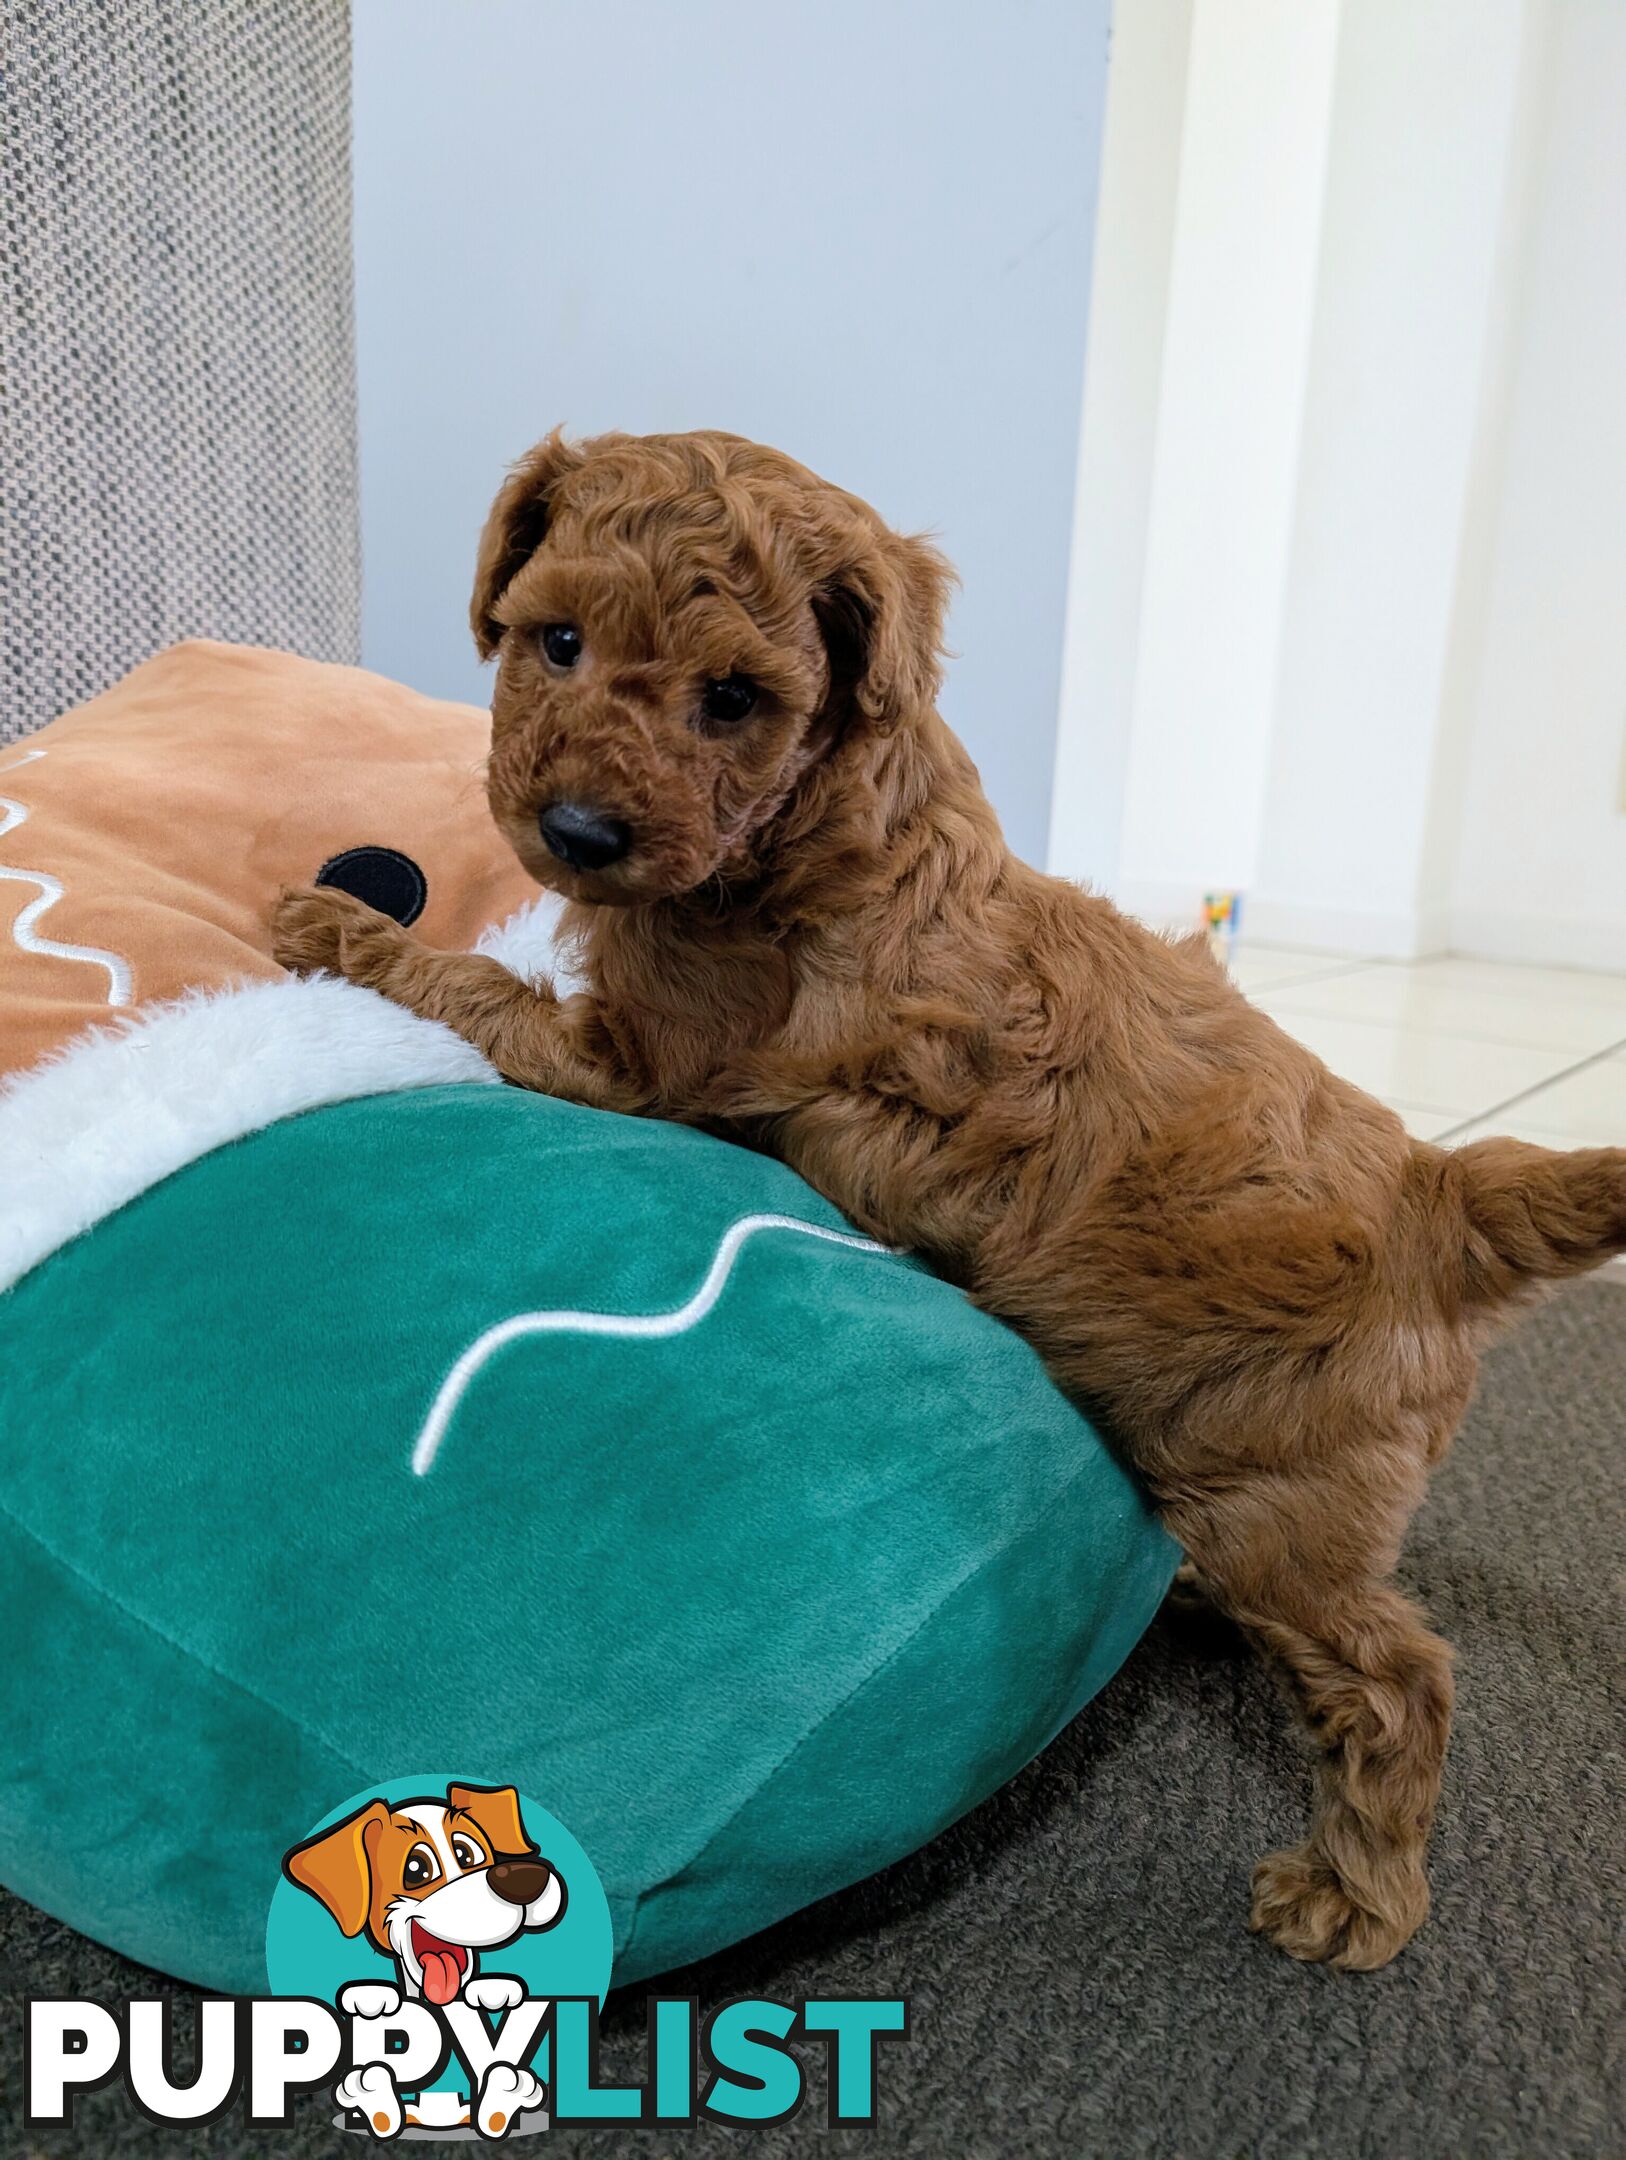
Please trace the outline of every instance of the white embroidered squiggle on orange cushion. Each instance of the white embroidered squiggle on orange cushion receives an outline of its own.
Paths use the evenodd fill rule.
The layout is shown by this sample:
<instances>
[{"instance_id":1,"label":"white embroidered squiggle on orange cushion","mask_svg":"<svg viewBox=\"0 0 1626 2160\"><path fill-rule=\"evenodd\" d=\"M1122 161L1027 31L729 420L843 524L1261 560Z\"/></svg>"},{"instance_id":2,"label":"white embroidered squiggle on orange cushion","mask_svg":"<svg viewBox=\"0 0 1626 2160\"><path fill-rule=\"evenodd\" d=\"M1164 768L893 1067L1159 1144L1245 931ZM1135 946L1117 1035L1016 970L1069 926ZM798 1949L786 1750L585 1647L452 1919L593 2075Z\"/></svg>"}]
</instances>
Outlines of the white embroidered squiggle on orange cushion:
<instances>
[{"instance_id":1,"label":"white embroidered squiggle on orange cushion","mask_svg":"<svg viewBox=\"0 0 1626 2160\"><path fill-rule=\"evenodd\" d=\"M121 1008L131 1003L132 975L128 963L120 956L104 949L71 944L40 935L36 927L45 914L63 898L65 890L60 881L45 872L26 870L0 862L0 879L37 886L38 897L24 906L11 927L13 942L25 953L102 967L108 973L109 985L106 1001L110 1007ZM16 800L0 794L0 840L27 821L29 810ZM0 771L10 772L46 756L44 750L27 750Z\"/></svg>"}]
</instances>

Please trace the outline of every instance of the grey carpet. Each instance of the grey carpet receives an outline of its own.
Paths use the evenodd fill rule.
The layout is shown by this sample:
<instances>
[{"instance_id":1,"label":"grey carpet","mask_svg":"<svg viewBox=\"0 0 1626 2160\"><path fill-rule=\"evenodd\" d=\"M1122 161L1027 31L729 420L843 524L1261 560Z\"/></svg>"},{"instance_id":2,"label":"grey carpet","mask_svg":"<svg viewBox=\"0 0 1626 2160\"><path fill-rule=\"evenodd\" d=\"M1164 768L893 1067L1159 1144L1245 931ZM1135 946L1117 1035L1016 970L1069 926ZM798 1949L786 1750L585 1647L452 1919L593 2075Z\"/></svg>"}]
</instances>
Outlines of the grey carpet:
<instances>
[{"instance_id":1,"label":"grey carpet","mask_svg":"<svg viewBox=\"0 0 1626 2160\"><path fill-rule=\"evenodd\" d=\"M908 1993L915 2031L882 2053L879 2130L827 2132L820 2071L803 2114L766 2132L555 2133L534 2151L656 2155L735 2143L765 2159L823 2145L878 2156L1154 2155L1174 2160L1298 2160L1298 2156L1619 2156L1625 2149L1622 1796L1621 1445L1626 1435L1626 1289L1616 1277L1573 1289L1492 1354L1472 1416L1411 1539L1404 1572L1459 1649L1460 1712L1434 1851L1432 1923L1395 1967L1365 1978L1295 1967L1242 1929L1250 1859L1298 1833L1307 1777L1274 1689L1216 1623L1165 1614L1109 1690L1013 1785L921 1855L681 1977L674 1988L713 2001L744 1994ZM15 2070L21 2009L6 2015L6 2153L316 2154L354 2151L313 2103L290 2133L249 2133L232 2117L190 2139L137 2120L115 2091L82 2103L73 2133L24 2133ZM11 1900L0 1909L0 1956L10 2002L31 1991L110 1998L169 1986ZM644 2025L642 2000L611 1999L603 2069L633 2078Z\"/></svg>"}]
</instances>

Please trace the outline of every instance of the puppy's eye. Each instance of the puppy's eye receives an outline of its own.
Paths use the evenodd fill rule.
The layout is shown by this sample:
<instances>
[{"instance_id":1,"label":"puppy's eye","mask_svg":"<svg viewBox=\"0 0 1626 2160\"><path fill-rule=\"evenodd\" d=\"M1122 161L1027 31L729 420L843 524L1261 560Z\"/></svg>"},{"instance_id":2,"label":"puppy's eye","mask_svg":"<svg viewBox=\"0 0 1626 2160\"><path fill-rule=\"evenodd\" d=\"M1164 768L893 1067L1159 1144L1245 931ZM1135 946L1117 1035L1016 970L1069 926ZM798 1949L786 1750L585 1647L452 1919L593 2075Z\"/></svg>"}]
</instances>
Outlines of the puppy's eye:
<instances>
[{"instance_id":1,"label":"puppy's eye","mask_svg":"<svg viewBox=\"0 0 1626 2160\"><path fill-rule=\"evenodd\" d=\"M573 668L581 656L583 641L579 629L572 624L558 623L545 626L541 634L542 647L547 660L556 667L566 670Z\"/></svg>"},{"instance_id":2,"label":"puppy's eye","mask_svg":"<svg viewBox=\"0 0 1626 2160\"><path fill-rule=\"evenodd\" d=\"M703 710L709 719L726 723L736 723L745 719L755 707L759 694L756 687L749 679L734 673L728 677L709 679L704 687Z\"/></svg>"},{"instance_id":3,"label":"puppy's eye","mask_svg":"<svg viewBox=\"0 0 1626 2160\"><path fill-rule=\"evenodd\" d=\"M413 1847L408 1855L402 1871L403 1886L409 1889L420 1888L434 1879L439 1872L439 1866L427 1845L419 1844Z\"/></svg>"},{"instance_id":4,"label":"puppy's eye","mask_svg":"<svg viewBox=\"0 0 1626 2160\"><path fill-rule=\"evenodd\" d=\"M486 1854L466 1836L458 1835L452 1839L452 1852L460 1868L467 1870L479 1869L486 1864Z\"/></svg>"}]
</instances>

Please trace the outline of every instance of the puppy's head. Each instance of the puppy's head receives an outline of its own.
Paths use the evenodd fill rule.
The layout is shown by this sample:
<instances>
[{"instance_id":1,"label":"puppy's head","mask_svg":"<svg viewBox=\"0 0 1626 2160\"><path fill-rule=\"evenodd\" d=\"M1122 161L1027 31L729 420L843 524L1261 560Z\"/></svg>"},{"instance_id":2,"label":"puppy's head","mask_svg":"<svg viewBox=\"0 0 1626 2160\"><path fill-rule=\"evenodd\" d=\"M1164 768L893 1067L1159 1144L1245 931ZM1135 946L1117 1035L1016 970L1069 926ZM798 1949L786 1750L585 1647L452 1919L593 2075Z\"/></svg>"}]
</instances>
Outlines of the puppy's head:
<instances>
[{"instance_id":1,"label":"puppy's head","mask_svg":"<svg viewBox=\"0 0 1626 2160\"><path fill-rule=\"evenodd\" d=\"M398 1960L411 1989L440 2004L452 2000L468 1977L478 1950L513 1940L521 1931L552 1927L566 1909L564 1881L539 1854L525 1830L515 1789L454 1786L443 1797L371 1802L286 1854L283 1865L288 1878L323 1904L346 1936L364 1935L377 1950Z\"/></svg>"},{"instance_id":2,"label":"puppy's head","mask_svg":"<svg viewBox=\"0 0 1626 2160\"><path fill-rule=\"evenodd\" d=\"M887 732L934 702L949 567L930 545L892 533L867 506L778 453L730 435L606 436L573 446L556 432L518 464L497 497L481 541L470 621L482 657L498 656L488 788L494 816L532 876L577 900L626 904L675 896L753 866L764 833L809 771L850 741Z\"/></svg>"}]
</instances>

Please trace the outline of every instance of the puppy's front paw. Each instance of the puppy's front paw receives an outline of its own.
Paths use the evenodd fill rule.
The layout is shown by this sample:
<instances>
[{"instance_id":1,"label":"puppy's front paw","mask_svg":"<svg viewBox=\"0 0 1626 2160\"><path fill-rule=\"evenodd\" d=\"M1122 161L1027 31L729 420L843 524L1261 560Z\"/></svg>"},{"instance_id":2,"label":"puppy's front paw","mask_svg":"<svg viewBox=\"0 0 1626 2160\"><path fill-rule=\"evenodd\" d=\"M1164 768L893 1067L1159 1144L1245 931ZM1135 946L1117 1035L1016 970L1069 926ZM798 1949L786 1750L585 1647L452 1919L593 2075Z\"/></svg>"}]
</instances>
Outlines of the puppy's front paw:
<instances>
[{"instance_id":1,"label":"puppy's front paw","mask_svg":"<svg viewBox=\"0 0 1626 2160\"><path fill-rule=\"evenodd\" d=\"M339 2007L347 2015L371 2020L395 2015L401 2007L401 1994L393 1984L380 1982L351 1983L342 1990L339 1999Z\"/></svg>"},{"instance_id":2,"label":"puppy's front paw","mask_svg":"<svg viewBox=\"0 0 1626 2160\"><path fill-rule=\"evenodd\" d=\"M279 964L300 975L327 971L365 982L405 935L398 924L349 894L331 887L310 887L283 891L271 912L272 954Z\"/></svg>"},{"instance_id":3,"label":"puppy's front paw","mask_svg":"<svg viewBox=\"0 0 1626 2160\"><path fill-rule=\"evenodd\" d=\"M462 1992L464 2001L479 2010L491 2012L507 2011L524 2000L526 1991L522 1982L516 1977L497 1974L477 1975L466 1983Z\"/></svg>"}]
</instances>

